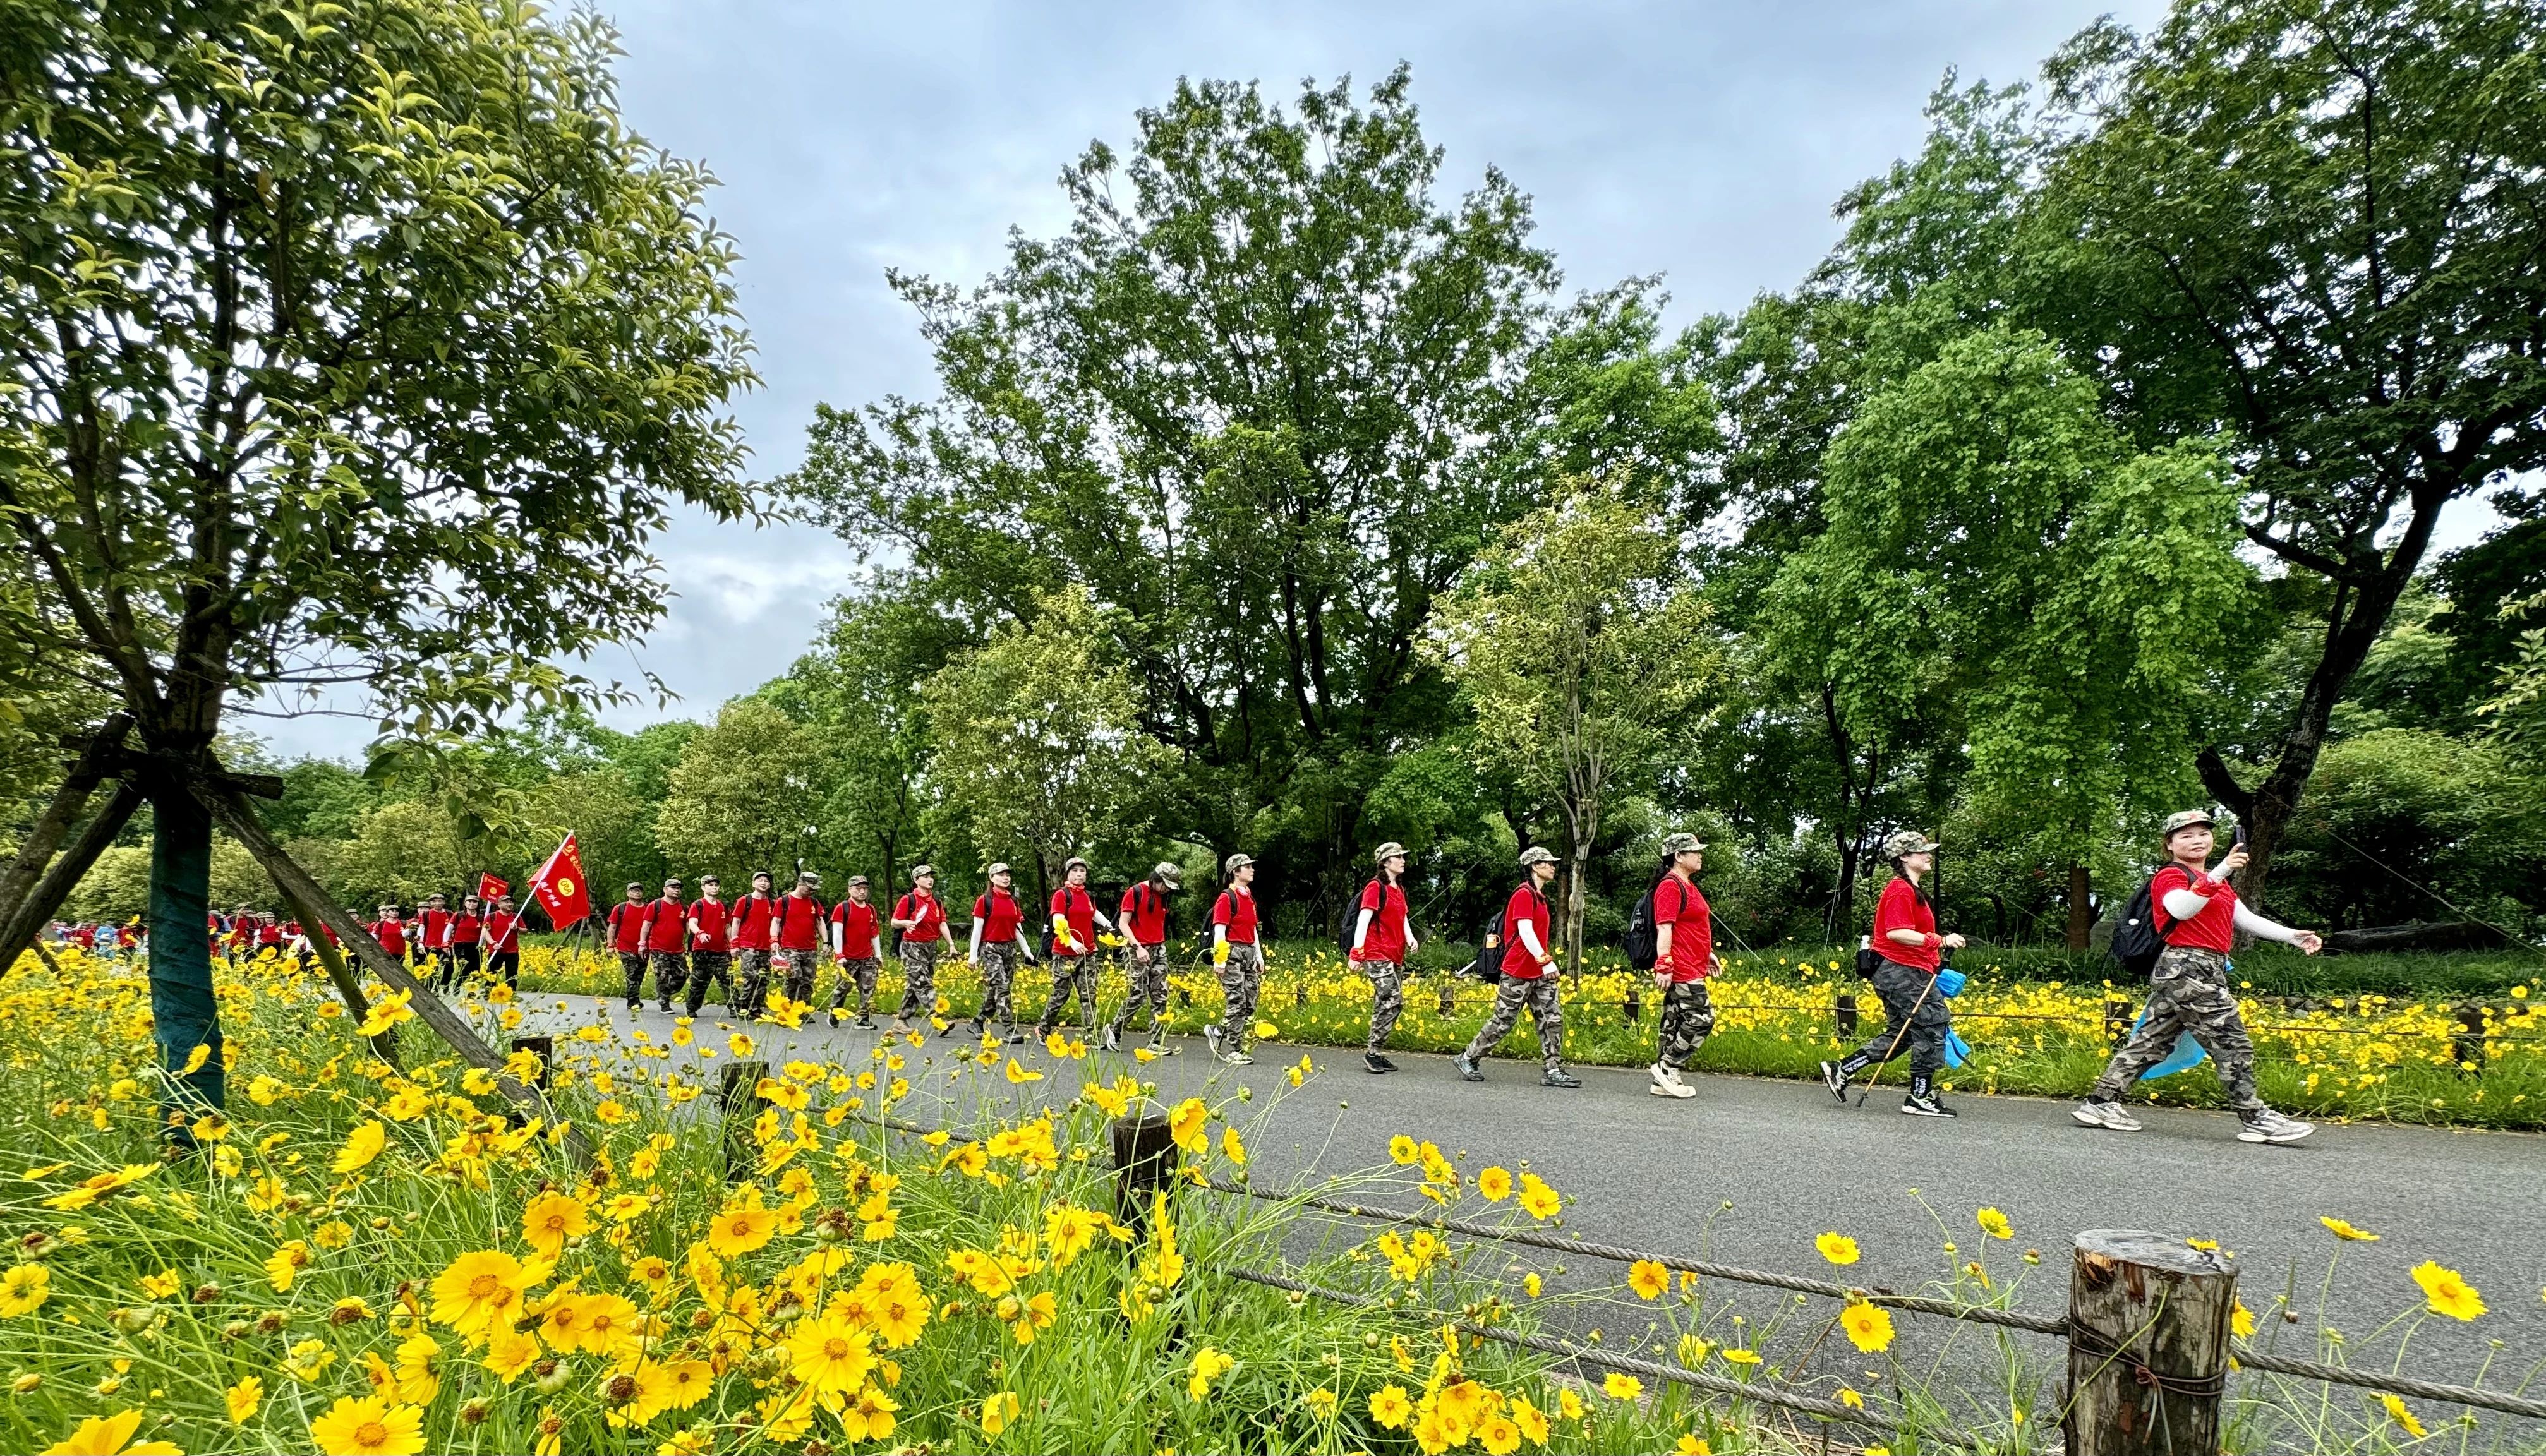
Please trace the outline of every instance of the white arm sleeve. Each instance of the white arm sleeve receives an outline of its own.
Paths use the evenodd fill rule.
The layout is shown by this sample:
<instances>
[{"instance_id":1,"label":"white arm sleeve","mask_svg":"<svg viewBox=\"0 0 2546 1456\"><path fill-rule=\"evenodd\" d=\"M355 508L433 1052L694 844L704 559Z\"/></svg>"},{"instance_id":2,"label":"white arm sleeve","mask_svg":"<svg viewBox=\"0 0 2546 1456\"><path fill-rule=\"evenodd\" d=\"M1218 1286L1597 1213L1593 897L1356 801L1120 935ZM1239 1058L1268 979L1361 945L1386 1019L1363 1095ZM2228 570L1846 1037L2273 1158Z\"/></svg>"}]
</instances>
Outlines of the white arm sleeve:
<instances>
[{"instance_id":1,"label":"white arm sleeve","mask_svg":"<svg viewBox=\"0 0 2546 1456\"><path fill-rule=\"evenodd\" d=\"M1517 937L1529 953L1535 958L1544 959L1546 954L1539 942L1534 923L1523 919L1516 926Z\"/></svg>"},{"instance_id":2,"label":"white arm sleeve","mask_svg":"<svg viewBox=\"0 0 2546 1456\"><path fill-rule=\"evenodd\" d=\"M2164 906L2168 916L2177 921L2188 920L2202 911L2209 904L2210 897L2194 895L2190 890L2171 890L2164 898Z\"/></svg>"},{"instance_id":3,"label":"white arm sleeve","mask_svg":"<svg viewBox=\"0 0 2546 1456\"><path fill-rule=\"evenodd\" d=\"M1375 915L1371 909L1364 907L1357 911L1356 929L1353 941L1353 949L1357 952L1361 950Z\"/></svg>"},{"instance_id":4,"label":"white arm sleeve","mask_svg":"<svg viewBox=\"0 0 2546 1456\"><path fill-rule=\"evenodd\" d=\"M2253 912L2241 901L2235 906L2234 921L2236 929L2259 938L2287 944L2295 944L2299 932Z\"/></svg>"}]
</instances>

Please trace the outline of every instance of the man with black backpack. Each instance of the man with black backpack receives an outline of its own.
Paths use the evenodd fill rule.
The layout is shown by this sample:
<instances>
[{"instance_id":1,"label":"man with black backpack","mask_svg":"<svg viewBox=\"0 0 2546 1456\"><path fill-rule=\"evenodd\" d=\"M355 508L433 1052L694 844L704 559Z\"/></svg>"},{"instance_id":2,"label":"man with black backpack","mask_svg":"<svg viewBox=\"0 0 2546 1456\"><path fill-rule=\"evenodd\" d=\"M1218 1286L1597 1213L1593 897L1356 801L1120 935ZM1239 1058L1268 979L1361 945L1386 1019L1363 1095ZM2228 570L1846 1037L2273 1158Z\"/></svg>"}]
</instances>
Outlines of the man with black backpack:
<instances>
[{"instance_id":1,"label":"man with black backpack","mask_svg":"<svg viewBox=\"0 0 2546 1456\"><path fill-rule=\"evenodd\" d=\"M1404 962L1419 947L1408 922L1408 907L1401 882L1408 859L1403 845L1389 840L1373 852L1377 871L1347 916L1347 965L1370 980L1373 987L1373 1003L1366 1042L1365 1070L1383 1074L1398 1070L1383 1050L1403 1009Z\"/></svg>"},{"instance_id":2,"label":"man with black backpack","mask_svg":"<svg viewBox=\"0 0 2546 1456\"><path fill-rule=\"evenodd\" d=\"M1138 1007L1148 1006L1151 1051L1164 1052L1165 1013L1168 997L1168 967L1165 943L1168 898L1180 889L1180 871L1176 865L1162 861L1155 865L1147 878L1128 888L1120 903L1120 926L1129 946L1127 998L1113 1020L1103 1030L1103 1045L1107 1051L1120 1051L1122 1037Z\"/></svg>"},{"instance_id":3,"label":"man with black backpack","mask_svg":"<svg viewBox=\"0 0 2546 1456\"><path fill-rule=\"evenodd\" d=\"M1480 1061L1512 1030L1525 1006L1535 1021L1543 1064L1543 1085L1574 1089L1582 1084L1562 1067L1563 1021L1550 935L1552 915L1544 891L1556 874L1556 856L1544 847L1534 846L1522 852L1519 862L1526 879L1516 890L1503 912L1500 939L1503 947L1497 992L1489 1018L1453 1063L1464 1080L1484 1081Z\"/></svg>"},{"instance_id":4,"label":"man with black backpack","mask_svg":"<svg viewBox=\"0 0 2546 1456\"><path fill-rule=\"evenodd\" d=\"M1075 991L1091 1028L1099 1024L1099 985L1101 965L1096 955L1095 931L1101 926L1110 934L1113 922L1098 910L1086 886L1091 867L1084 858L1072 856L1064 866L1064 882L1050 898L1051 943L1051 993L1037 1028L1038 1041L1054 1035Z\"/></svg>"},{"instance_id":5,"label":"man with black backpack","mask_svg":"<svg viewBox=\"0 0 2546 1456\"><path fill-rule=\"evenodd\" d=\"M2252 1048L2228 977L2228 956L2237 932L2294 945L2310 956L2322 950L2320 936L2280 925L2243 906L2228 879L2246 864L2248 855L2240 843L2213 869L2203 868L2215 843L2215 823L2210 814L2194 809L2169 815L2161 827L2169 862L2156 873L2148 889L2151 921L2165 944L2156 961L2146 1015L2073 1113L2079 1123L2120 1132L2137 1132L2143 1125L2117 1100L2150 1069L2166 1059L2182 1035L2189 1034L2212 1059L2226 1097L2241 1119L2240 1141L2261 1144L2294 1143L2312 1134L2313 1126L2270 1109L2256 1092Z\"/></svg>"}]
</instances>

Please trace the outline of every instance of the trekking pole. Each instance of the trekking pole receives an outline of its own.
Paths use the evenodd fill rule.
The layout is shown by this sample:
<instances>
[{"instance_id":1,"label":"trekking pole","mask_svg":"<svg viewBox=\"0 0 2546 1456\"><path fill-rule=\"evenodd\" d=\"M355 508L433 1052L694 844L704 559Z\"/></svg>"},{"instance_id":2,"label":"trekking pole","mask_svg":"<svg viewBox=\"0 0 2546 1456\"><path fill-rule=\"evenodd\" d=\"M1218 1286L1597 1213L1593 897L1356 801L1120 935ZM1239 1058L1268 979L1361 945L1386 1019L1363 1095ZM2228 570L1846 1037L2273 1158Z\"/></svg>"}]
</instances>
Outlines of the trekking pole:
<instances>
[{"instance_id":1,"label":"trekking pole","mask_svg":"<svg viewBox=\"0 0 2546 1456\"><path fill-rule=\"evenodd\" d=\"M1901 1047L1918 1011L1934 988L1936 977L1932 972L1928 981L1896 1031L1896 1036L1883 1061L1874 1068L1874 1072L1860 1092L1856 1105L1860 1109L1864 1106L1874 1083L1879 1080L1880 1073L1899 1053Z\"/></svg>"}]
</instances>

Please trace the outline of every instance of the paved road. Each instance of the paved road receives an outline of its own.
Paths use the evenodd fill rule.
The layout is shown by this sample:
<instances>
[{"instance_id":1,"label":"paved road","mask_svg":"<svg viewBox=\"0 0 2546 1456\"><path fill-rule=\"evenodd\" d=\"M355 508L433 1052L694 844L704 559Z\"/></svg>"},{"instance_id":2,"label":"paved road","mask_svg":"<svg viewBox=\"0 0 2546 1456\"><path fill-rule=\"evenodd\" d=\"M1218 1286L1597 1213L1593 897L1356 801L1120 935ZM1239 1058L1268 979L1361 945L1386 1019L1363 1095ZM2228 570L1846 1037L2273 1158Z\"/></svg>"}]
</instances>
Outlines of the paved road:
<instances>
[{"instance_id":1,"label":"paved road","mask_svg":"<svg viewBox=\"0 0 2546 1456\"><path fill-rule=\"evenodd\" d=\"M2019 1097L1957 1098L1954 1122L1898 1116L1898 1095L1878 1088L1863 1109L1837 1107L1816 1084L1700 1074L1693 1100L1652 1097L1642 1071L1582 1069L1579 1091L1541 1088L1533 1065L1492 1061L1485 1085L1462 1083L1442 1056L1400 1055L1400 1073L1374 1077L1338 1049L1266 1046L1251 1069L1217 1067L1198 1042L1178 1041L1183 1053L1138 1069L1168 1099L1250 1086L1267 1119L1250 1137L1258 1186L1292 1186L1310 1172L1353 1171L1383 1163L1392 1134L1431 1139L1475 1167L1526 1160L1569 1198L1567 1231L1580 1238L1795 1273L1825 1274L1811 1242L1825 1229L1854 1236L1864 1255L1850 1280L1907 1290L1945 1274L1944 1239L1975 1248L1974 1210L1994 1205L2015 1224L2017 1244L2046 1251L2025 1301L2055 1315L2065 1298L2068 1238L2086 1228L2140 1228L2214 1239L2239 1255L2245 1303L2262 1312L2287 1284L2312 1309L2331 1254L2342 1252L2329 1323L2359 1340L2420 1301L2408 1272L2426 1257L2458 1269L2483 1293L2493 1312L2468 1327L2433 1318L2414 1335L2405 1371L2431 1380L2470 1382L2494 1339L2504 1343L2485 1384L2506 1389L2546 1353L2546 1137L2379 1125L2325 1126L2309 1141L2280 1148L2238 1143L2230 1114L2148 1108L2143 1133L2122 1136L2074 1124L2064 1103ZM958 1041L934 1040L917 1058L904 1115L917 1123L970 1125L985 1104L1073 1095L1080 1078L1062 1073L1018 1089L994 1073L947 1075ZM878 1033L754 1027L761 1057L863 1060ZM672 1018L588 997L525 996L535 1015L587 1022L597 1013L667 1036ZM2379 1242L2336 1244L2317 1220L2332 1214L2384 1236ZM1282 1072L1306 1051L1322 1070L1302 1091L1289 1090ZM1027 1067L1061 1071L1033 1044L1013 1049ZM1109 1075L1132 1059L1098 1056L1089 1064ZM720 1047L725 1038L703 1021L701 1039ZM2367 1348L2392 1357L2393 1331ZM1700 1224L1729 1200L1708 1236Z\"/></svg>"}]
</instances>

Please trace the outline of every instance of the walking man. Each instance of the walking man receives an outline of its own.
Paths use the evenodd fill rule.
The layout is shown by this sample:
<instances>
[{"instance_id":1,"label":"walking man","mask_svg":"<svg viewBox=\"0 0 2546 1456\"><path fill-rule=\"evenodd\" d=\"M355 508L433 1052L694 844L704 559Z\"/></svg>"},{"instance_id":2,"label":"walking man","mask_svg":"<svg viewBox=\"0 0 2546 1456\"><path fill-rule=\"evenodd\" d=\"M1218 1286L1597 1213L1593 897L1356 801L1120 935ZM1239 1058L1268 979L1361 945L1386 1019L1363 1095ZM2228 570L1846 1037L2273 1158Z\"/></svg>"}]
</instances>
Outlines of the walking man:
<instances>
[{"instance_id":1,"label":"walking man","mask_svg":"<svg viewBox=\"0 0 2546 1456\"><path fill-rule=\"evenodd\" d=\"M660 1011L669 1012L674 998L683 994L688 973L687 950L689 943L688 908L681 899L682 883L676 879L665 880L661 897L645 907L643 942L647 960L653 970ZM640 987L633 985L630 988L633 999Z\"/></svg>"},{"instance_id":2,"label":"walking man","mask_svg":"<svg viewBox=\"0 0 2546 1456\"><path fill-rule=\"evenodd\" d=\"M795 886L775 903L774 915L777 952L785 962L785 996L789 1002L808 1007L813 998L820 952L826 938L827 908L818 898L819 878L815 871L800 869ZM763 1008L755 1005L754 1014L761 1014Z\"/></svg>"},{"instance_id":3,"label":"walking man","mask_svg":"<svg viewBox=\"0 0 2546 1456\"><path fill-rule=\"evenodd\" d=\"M1049 1038L1058 1027L1075 987L1089 1027L1101 1025L1098 1004L1099 962L1096 955L1095 928L1113 929L1112 922L1098 911L1086 887L1090 868L1087 860L1073 856L1064 867L1064 883L1050 897L1052 992L1037 1028L1037 1040Z\"/></svg>"},{"instance_id":4,"label":"walking man","mask_svg":"<svg viewBox=\"0 0 2546 1456\"><path fill-rule=\"evenodd\" d=\"M1656 954L1653 973L1660 1002L1657 1030L1657 1059L1650 1072L1652 1094L1674 1098L1694 1097L1695 1091L1680 1074L1714 1028L1715 1015L1704 980L1716 971L1711 935L1711 907L1693 881L1702 868L1704 844L1692 834L1680 831L1665 840L1666 872L1654 893Z\"/></svg>"},{"instance_id":5,"label":"walking man","mask_svg":"<svg viewBox=\"0 0 2546 1456\"><path fill-rule=\"evenodd\" d=\"M1931 901L1922 891L1938 844L1917 831L1905 829L1888 836L1882 850L1896 872L1879 899L1870 942L1880 961L1872 981L1885 1008L1887 1028L1841 1062L1821 1064L1825 1084L1842 1105L1852 1078L1870 1066L1892 1060L1906 1045L1910 1057L1910 1084L1901 1110L1907 1115L1950 1118L1959 1115L1936 1094L1935 1077L1944 1066L1951 1025L1947 997L1934 987L1943 952L1966 945L1960 934L1938 935Z\"/></svg>"},{"instance_id":6,"label":"walking man","mask_svg":"<svg viewBox=\"0 0 2546 1456\"><path fill-rule=\"evenodd\" d=\"M605 922L612 945L622 965L626 1002L631 1011L640 1010L642 984L646 967L645 918L647 903L643 899L643 884L631 881L625 888L625 899L612 908Z\"/></svg>"},{"instance_id":7,"label":"walking man","mask_svg":"<svg viewBox=\"0 0 2546 1456\"><path fill-rule=\"evenodd\" d=\"M1373 852L1378 874L1363 889L1356 910L1349 965L1372 982L1373 1001L1365 1054L1365 1070L1377 1075L1399 1070L1383 1050L1403 1009L1404 959L1418 947L1408 924L1407 906L1401 884L1407 857L1403 845L1389 840Z\"/></svg>"},{"instance_id":8,"label":"walking man","mask_svg":"<svg viewBox=\"0 0 2546 1456\"><path fill-rule=\"evenodd\" d=\"M900 951L905 981L903 993L894 1016L894 1031L907 1031L914 1013L923 1029L934 1021L936 1009L934 979L942 949L946 920L943 908L933 896L934 874L932 866L921 864L911 870L911 889L895 902L891 925L900 936Z\"/></svg>"},{"instance_id":9,"label":"walking man","mask_svg":"<svg viewBox=\"0 0 2546 1456\"><path fill-rule=\"evenodd\" d=\"M970 953L981 974L983 989L980 1007L970 1026L975 1037L985 1036L989 1019L995 1016L1004 1023L1003 1040L1008 1044L1022 1043L1013 1006L1013 981L1020 959L1031 963L1031 949L1024 935L1021 909L1013 897L1010 867L1003 862L989 866L987 887L975 904Z\"/></svg>"},{"instance_id":10,"label":"walking man","mask_svg":"<svg viewBox=\"0 0 2546 1456\"><path fill-rule=\"evenodd\" d=\"M384 903L378 907L376 920L364 927L380 945L384 953L393 961L404 964L408 945L408 926L402 921L399 907L392 903Z\"/></svg>"},{"instance_id":11,"label":"walking man","mask_svg":"<svg viewBox=\"0 0 2546 1456\"><path fill-rule=\"evenodd\" d=\"M873 1029L872 1004L880 970L879 944L881 928L875 905L870 902L870 883L867 876L853 875L846 884L847 898L835 906L830 917L834 954L839 963L839 983L826 1016L829 1026L839 1026L839 1008L847 1001L853 984L857 993L858 1005L855 1026Z\"/></svg>"},{"instance_id":12,"label":"walking man","mask_svg":"<svg viewBox=\"0 0 2546 1456\"><path fill-rule=\"evenodd\" d=\"M1232 853L1224 864L1229 884L1215 902L1213 961L1224 990L1224 1018L1204 1028L1205 1039L1213 1054L1230 1065L1253 1065L1245 1051L1260 991L1262 961L1258 940L1259 928L1258 908L1251 888L1256 872L1250 855Z\"/></svg>"},{"instance_id":13,"label":"walking man","mask_svg":"<svg viewBox=\"0 0 2546 1456\"><path fill-rule=\"evenodd\" d=\"M445 895L437 892L427 897L418 916L420 935L418 946L422 956L431 962L438 985L447 985L450 970L449 937L452 918ZM242 909L241 922L249 919Z\"/></svg>"},{"instance_id":14,"label":"walking man","mask_svg":"<svg viewBox=\"0 0 2546 1456\"><path fill-rule=\"evenodd\" d=\"M708 874L701 877L701 898L689 906L686 929L689 937L691 966L684 1004L685 1013L695 1019L703 1007L711 979L721 987L728 1012L732 1011L736 997L731 974L732 918L727 905L721 899L721 882L715 874Z\"/></svg>"},{"instance_id":15,"label":"walking man","mask_svg":"<svg viewBox=\"0 0 2546 1456\"><path fill-rule=\"evenodd\" d=\"M474 893L464 896L462 910L451 921L443 983L446 987L455 983L464 985L477 974L480 966L483 903Z\"/></svg>"},{"instance_id":16,"label":"walking man","mask_svg":"<svg viewBox=\"0 0 2546 1456\"><path fill-rule=\"evenodd\" d=\"M1156 863L1148 877L1128 888L1119 906L1121 927L1129 945L1127 999L1103 1032L1103 1044L1107 1051L1121 1051L1121 1039L1139 1005L1148 1005L1150 1048L1163 1054L1165 1016L1168 994L1166 940L1167 898L1180 889L1180 870L1169 862Z\"/></svg>"},{"instance_id":17,"label":"walking man","mask_svg":"<svg viewBox=\"0 0 2546 1456\"><path fill-rule=\"evenodd\" d=\"M740 1017L756 1016L765 1002L775 935L777 899L772 893L772 873L763 870L752 873L750 893L734 905L732 942L739 959L739 987L727 1003L728 1013Z\"/></svg>"},{"instance_id":18,"label":"walking man","mask_svg":"<svg viewBox=\"0 0 2546 1456\"><path fill-rule=\"evenodd\" d=\"M1543 1066L1543 1085L1576 1089L1582 1082L1564 1070L1562 1012L1550 937L1552 913L1544 891L1556 874L1557 856L1540 845L1524 850L1519 862L1525 878L1508 902L1502 916L1500 978L1494 1004L1488 1019L1454 1063L1464 1080L1483 1081L1481 1060L1514 1028L1523 1008L1528 1007L1536 1027Z\"/></svg>"},{"instance_id":19,"label":"walking man","mask_svg":"<svg viewBox=\"0 0 2546 1456\"><path fill-rule=\"evenodd\" d=\"M485 920L486 970L491 979L498 980L509 988L518 986L520 961L519 934L520 917L510 895L498 896Z\"/></svg>"},{"instance_id":20,"label":"walking man","mask_svg":"<svg viewBox=\"0 0 2546 1456\"><path fill-rule=\"evenodd\" d=\"M2227 961L2236 931L2295 946L2311 957L2323 948L2319 935L2282 926L2243 906L2228 880L2248 863L2243 845L2233 846L2214 871L2203 868L2215 843L2215 821L2200 810L2169 814L2161 828L2169 862L2158 871L2150 886L2151 912L2164 946L2154 968L2147 1013L2073 1114L2081 1123L2120 1132L2138 1131L2142 1124L2117 1100L2150 1069L2169 1056L2180 1036L2188 1033L2212 1060L2226 1097L2241 1119L2241 1142L2290 1144L2311 1135L2314 1126L2268 1108L2256 1091L2252 1047L2228 978Z\"/></svg>"}]
</instances>

